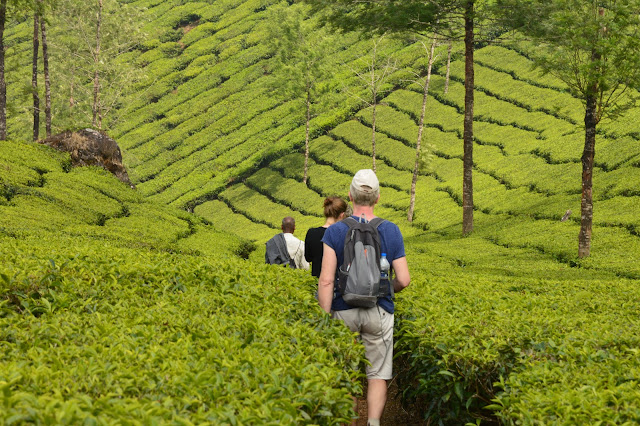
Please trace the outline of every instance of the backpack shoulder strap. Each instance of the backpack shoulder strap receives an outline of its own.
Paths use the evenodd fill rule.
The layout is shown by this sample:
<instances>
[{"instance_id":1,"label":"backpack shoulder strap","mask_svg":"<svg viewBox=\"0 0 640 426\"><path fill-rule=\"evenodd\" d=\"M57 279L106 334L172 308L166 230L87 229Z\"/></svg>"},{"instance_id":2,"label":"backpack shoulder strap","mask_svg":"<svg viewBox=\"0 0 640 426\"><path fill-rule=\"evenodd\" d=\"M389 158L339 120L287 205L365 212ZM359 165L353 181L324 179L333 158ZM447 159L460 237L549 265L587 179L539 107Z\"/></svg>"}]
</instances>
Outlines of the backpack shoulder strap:
<instances>
[{"instance_id":1,"label":"backpack shoulder strap","mask_svg":"<svg viewBox=\"0 0 640 426\"><path fill-rule=\"evenodd\" d=\"M297 263L297 256L300 250L304 243L303 241L300 241L296 250L294 254L293 258L291 258L291 262L292 262L296 269L300 267ZM287 252L288 254L288 249Z\"/></svg>"},{"instance_id":2,"label":"backpack shoulder strap","mask_svg":"<svg viewBox=\"0 0 640 426\"><path fill-rule=\"evenodd\" d=\"M290 263L291 262L291 258L288 251L285 236L284 238L284 233L280 233L275 236L275 238L276 244L283 258L283 259L287 259Z\"/></svg>"},{"instance_id":3,"label":"backpack shoulder strap","mask_svg":"<svg viewBox=\"0 0 640 426\"><path fill-rule=\"evenodd\" d=\"M373 227L377 229L385 220L381 218L377 217L368 222L373 226Z\"/></svg>"},{"instance_id":4,"label":"backpack shoulder strap","mask_svg":"<svg viewBox=\"0 0 640 426\"><path fill-rule=\"evenodd\" d=\"M343 220L343 224L344 222L350 229L354 227L354 226L358 224L358 221L352 217L351 216Z\"/></svg>"}]
</instances>

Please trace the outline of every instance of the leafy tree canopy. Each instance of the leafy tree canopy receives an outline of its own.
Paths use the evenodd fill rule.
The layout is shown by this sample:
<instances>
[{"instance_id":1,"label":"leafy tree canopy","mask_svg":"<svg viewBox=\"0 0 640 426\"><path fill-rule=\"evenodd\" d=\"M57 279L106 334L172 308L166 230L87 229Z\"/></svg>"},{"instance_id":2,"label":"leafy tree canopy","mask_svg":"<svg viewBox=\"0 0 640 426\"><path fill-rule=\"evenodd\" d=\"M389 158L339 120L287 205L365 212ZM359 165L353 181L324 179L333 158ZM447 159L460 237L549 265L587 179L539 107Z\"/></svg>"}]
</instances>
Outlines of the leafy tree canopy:
<instances>
[{"instance_id":1,"label":"leafy tree canopy","mask_svg":"<svg viewBox=\"0 0 640 426\"><path fill-rule=\"evenodd\" d=\"M634 99L626 89L640 85L640 57L637 53L640 49L640 0L615 0L596 2L576 0L558 0L551 2L540 0L499 0L498 4L505 13L506 23L535 42L535 46L543 48L532 52L537 65L544 71L558 77L568 85L574 95L584 100L589 96L598 96L597 122L605 115L617 115L633 105Z\"/></svg>"},{"instance_id":2,"label":"leafy tree canopy","mask_svg":"<svg viewBox=\"0 0 640 426\"><path fill-rule=\"evenodd\" d=\"M381 33L388 31L405 31L420 32L430 27L448 12L457 2L449 0L445 1L384 0L359 1L355 0L302 0L312 5L313 12L322 12L326 22L345 30L353 30L357 29Z\"/></svg>"}]
</instances>

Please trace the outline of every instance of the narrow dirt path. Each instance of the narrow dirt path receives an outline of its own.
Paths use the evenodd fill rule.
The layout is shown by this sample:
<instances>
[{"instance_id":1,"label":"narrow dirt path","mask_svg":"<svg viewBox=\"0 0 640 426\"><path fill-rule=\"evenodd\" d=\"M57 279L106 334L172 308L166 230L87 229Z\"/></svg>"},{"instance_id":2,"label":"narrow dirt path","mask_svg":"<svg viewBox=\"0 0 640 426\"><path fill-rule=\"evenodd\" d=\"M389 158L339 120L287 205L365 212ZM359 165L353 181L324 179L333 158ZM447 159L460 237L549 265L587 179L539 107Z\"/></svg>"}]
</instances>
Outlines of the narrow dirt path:
<instances>
[{"instance_id":1,"label":"narrow dirt path","mask_svg":"<svg viewBox=\"0 0 640 426\"><path fill-rule=\"evenodd\" d=\"M396 382L392 381L389 386L388 392L387 403L381 421L381 425L386 426L423 426L428 423L421 419L419 414L406 411L401 405ZM358 398L358 403L357 410L359 417L356 423L357 426L367 426L367 406L366 397ZM366 395L366 384L364 394Z\"/></svg>"}]
</instances>

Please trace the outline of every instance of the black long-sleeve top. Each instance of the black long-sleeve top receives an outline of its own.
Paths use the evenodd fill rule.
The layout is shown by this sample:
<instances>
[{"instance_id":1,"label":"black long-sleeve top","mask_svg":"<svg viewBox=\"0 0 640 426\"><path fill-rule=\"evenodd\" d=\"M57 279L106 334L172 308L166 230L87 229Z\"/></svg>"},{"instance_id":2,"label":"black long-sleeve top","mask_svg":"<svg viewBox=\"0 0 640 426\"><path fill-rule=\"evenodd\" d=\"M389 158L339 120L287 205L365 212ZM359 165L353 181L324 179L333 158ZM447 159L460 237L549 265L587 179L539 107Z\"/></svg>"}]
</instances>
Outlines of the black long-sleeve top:
<instances>
[{"instance_id":1,"label":"black long-sleeve top","mask_svg":"<svg viewBox=\"0 0 640 426\"><path fill-rule=\"evenodd\" d=\"M312 264L311 265L312 276L319 277L321 269L323 253L323 246L322 239L326 230L326 227L309 228L305 238L305 259Z\"/></svg>"}]
</instances>

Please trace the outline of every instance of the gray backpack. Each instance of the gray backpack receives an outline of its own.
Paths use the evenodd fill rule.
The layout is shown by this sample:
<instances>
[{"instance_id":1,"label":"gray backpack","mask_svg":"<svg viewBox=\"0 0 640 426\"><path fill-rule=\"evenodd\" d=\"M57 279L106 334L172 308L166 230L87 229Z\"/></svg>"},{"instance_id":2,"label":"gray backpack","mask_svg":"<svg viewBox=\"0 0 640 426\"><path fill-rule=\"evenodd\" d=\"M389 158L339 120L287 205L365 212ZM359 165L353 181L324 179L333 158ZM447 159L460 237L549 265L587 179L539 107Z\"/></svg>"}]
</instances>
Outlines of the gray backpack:
<instances>
[{"instance_id":1,"label":"gray backpack","mask_svg":"<svg viewBox=\"0 0 640 426\"><path fill-rule=\"evenodd\" d=\"M380 276L380 264L381 252L378 228L384 220L379 218L375 218L368 222L363 217L360 221L351 217L343 220L349 227L344 244L344 261L338 270L338 292L346 303L353 306L370 308L376 306L379 299L390 294L391 287L388 279L381 283Z\"/></svg>"},{"instance_id":2,"label":"gray backpack","mask_svg":"<svg viewBox=\"0 0 640 426\"><path fill-rule=\"evenodd\" d=\"M277 264L296 269L296 263L290 256L288 252L285 238L283 233L279 233L266 242L265 261L268 264Z\"/></svg>"}]
</instances>

